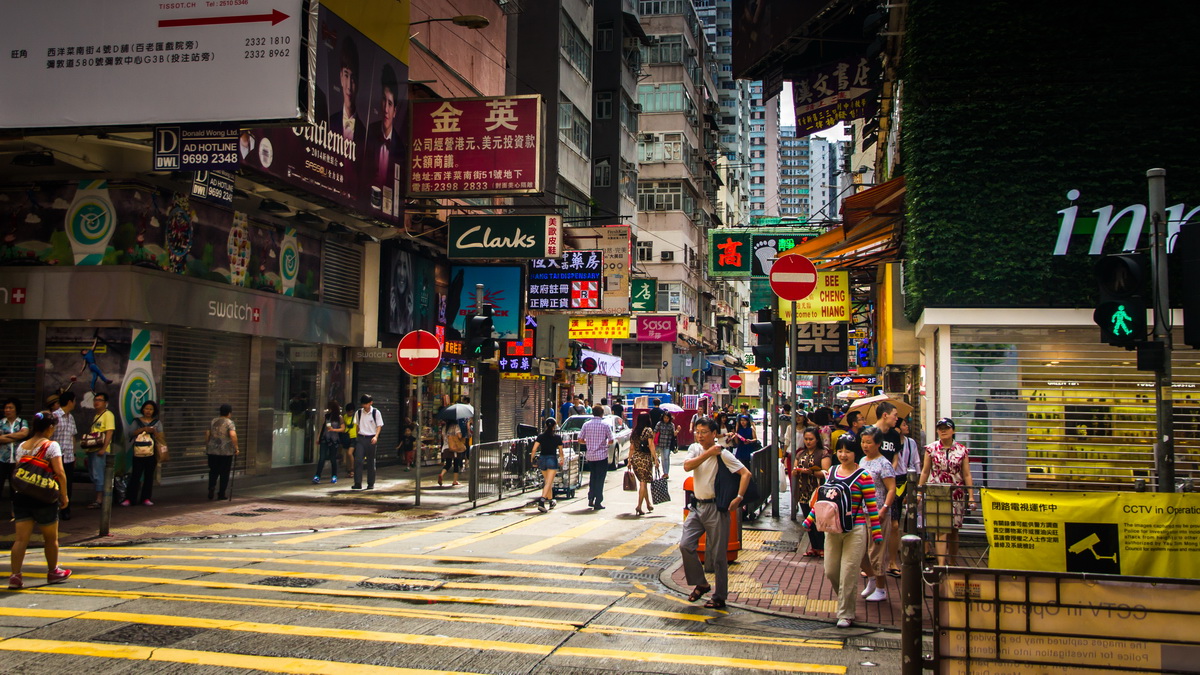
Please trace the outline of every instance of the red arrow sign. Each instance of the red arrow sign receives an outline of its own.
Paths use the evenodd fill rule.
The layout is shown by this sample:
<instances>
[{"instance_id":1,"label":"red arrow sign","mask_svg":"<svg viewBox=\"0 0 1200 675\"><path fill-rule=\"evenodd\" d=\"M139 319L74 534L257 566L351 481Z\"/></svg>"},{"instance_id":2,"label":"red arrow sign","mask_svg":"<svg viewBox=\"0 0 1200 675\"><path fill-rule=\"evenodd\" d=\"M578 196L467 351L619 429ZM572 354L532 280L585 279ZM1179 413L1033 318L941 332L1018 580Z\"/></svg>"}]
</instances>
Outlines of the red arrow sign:
<instances>
[{"instance_id":1,"label":"red arrow sign","mask_svg":"<svg viewBox=\"0 0 1200 675\"><path fill-rule=\"evenodd\" d=\"M736 375L731 375L728 379L728 383L731 388L735 389L739 389L742 384L742 380L741 377L735 374Z\"/></svg>"},{"instance_id":2,"label":"red arrow sign","mask_svg":"<svg viewBox=\"0 0 1200 675\"><path fill-rule=\"evenodd\" d=\"M782 299L788 301L799 301L808 297L816 287L818 275L814 264L804 256L798 255L786 255L777 259L772 266L770 274L770 285L773 291Z\"/></svg>"},{"instance_id":3,"label":"red arrow sign","mask_svg":"<svg viewBox=\"0 0 1200 675\"><path fill-rule=\"evenodd\" d=\"M272 10L271 14L248 15L217 17L210 17L183 19L160 20L157 27L180 27L262 22L270 22L272 26L276 25L290 17L279 10Z\"/></svg>"},{"instance_id":4,"label":"red arrow sign","mask_svg":"<svg viewBox=\"0 0 1200 675\"><path fill-rule=\"evenodd\" d=\"M416 377L427 375L434 371L440 362L442 353L442 347L436 336L428 332L419 330L407 333L400 341L397 348L397 362L404 371L410 375Z\"/></svg>"}]
</instances>

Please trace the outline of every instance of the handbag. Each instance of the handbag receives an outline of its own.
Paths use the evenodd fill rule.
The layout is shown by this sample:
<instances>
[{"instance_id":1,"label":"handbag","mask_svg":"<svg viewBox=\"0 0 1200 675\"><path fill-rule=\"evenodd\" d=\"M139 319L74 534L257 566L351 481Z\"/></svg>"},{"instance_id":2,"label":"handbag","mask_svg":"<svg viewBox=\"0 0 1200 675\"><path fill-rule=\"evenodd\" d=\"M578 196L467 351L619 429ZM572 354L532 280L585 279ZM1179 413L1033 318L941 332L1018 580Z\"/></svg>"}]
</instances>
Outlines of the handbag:
<instances>
[{"instance_id":1,"label":"handbag","mask_svg":"<svg viewBox=\"0 0 1200 675\"><path fill-rule=\"evenodd\" d=\"M85 433L80 436L80 446L90 452L96 451L103 448L105 444L105 440L106 432L101 431L99 432L91 432Z\"/></svg>"},{"instance_id":2,"label":"handbag","mask_svg":"<svg viewBox=\"0 0 1200 675\"><path fill-rule=\"evenodd\" d=\"M135 457L149 457L154 455L156 442L152 433L148 432L141 432L135 438L133 442L133 453Z\"/></svg>"},{"instance_id":3,"label":"handbag","mask_svg":"<svg viewBox=\"0 0 1200 675\"><path fill-rule=\"evenodd\" d=\"M19 458L12 475L12 487L15 492L26 496L43 503L54 503L58 501L59 493L59 486L50 463L44 456L50 442L45 440L36 454L25 455Z\"/></svg>"},{"instance_id":4,"label":"handbag","mask_svg":"<svg viewBox=\"0 0 1200 675\"><path fill-rule=\"evenodd\" d=\"M656 477L649 483L651 501L655 505L670 501L671 499L667 478L656 472Z\"/></svg>"},{"instance_id":5,"label":"handbag","mask_svg":"<svg viewBox=\"0 0 1200 675\"><path fill-rule=\"evenodd\" d=\"M447 445L449 450L456 453L462 452L466 450L465 442L460 434L450 434L447 438Z\"/></svg>"},{"instance_id":6,"label":"handbag","mask_svg":"<svg viewBox=\"0 0 1200 675\"><path fill-rule=\"evenodd\" d=\"M623 490L629 492L637 491L637 482L636 477L631 470L625 470L623 477Z\"/></svg>"}]
</instances>

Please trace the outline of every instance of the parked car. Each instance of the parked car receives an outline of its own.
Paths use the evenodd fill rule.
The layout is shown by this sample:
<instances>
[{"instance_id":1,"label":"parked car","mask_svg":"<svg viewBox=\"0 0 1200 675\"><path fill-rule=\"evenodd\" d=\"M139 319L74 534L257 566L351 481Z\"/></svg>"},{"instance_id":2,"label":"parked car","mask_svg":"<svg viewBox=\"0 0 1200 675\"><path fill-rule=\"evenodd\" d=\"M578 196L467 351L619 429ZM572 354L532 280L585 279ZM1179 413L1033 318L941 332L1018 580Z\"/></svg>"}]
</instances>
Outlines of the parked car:
<instances>
[{"instance_id":1,"label":"parked car","mask_svg":"<svg viewBox=\"0 0 1200 675\"><path fill-rule=\"evenodd\" d=\"M760 424L764 421L764 411L760 408L751 408L749 413L753 422Z\"/></svg>"},{"instance_id":2,"label":"parked car","mask_svg":"<svg viewBox=\"0 0 1200 675\"><path fill-rule=\"evenodd\" d=\"M612 430L616 441L610 444L608 452L610 464L622 466L625 462L629 449L629 444L632 431L623 418L615 415L607 415L602 418ZM572 415L565 420L560 427L560 432L580 432L585 422L594 418L592 415Z\"/></svg>"}]
</instances>

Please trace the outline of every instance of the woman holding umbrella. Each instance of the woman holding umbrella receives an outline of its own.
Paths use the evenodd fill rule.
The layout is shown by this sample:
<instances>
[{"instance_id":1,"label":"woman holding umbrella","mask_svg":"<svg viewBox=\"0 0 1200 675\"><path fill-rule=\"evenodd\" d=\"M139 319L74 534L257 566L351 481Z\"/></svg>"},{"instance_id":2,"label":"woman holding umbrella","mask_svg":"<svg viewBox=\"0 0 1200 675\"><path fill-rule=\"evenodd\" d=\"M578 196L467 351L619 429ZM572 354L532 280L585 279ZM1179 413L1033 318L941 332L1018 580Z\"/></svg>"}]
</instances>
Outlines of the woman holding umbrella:
<instances>
[{"instance_id":1,"label":"woman holding umbrella","mask_svg":"<svg viewBox=\"0 0 1200 675\"><path fill-rule=\"evenodd\" d=\"M473 408L465 403L460 403L448 406L438 413L437 419L444 421L442 451L443 468L438 477L438 486L444 485L444 476L447 471L452 471L452 486L459 486L458 474L462 471L467 448L465 437L462 427L464 422L470 419L474 414Z\"/></svg>"}]
</instances>

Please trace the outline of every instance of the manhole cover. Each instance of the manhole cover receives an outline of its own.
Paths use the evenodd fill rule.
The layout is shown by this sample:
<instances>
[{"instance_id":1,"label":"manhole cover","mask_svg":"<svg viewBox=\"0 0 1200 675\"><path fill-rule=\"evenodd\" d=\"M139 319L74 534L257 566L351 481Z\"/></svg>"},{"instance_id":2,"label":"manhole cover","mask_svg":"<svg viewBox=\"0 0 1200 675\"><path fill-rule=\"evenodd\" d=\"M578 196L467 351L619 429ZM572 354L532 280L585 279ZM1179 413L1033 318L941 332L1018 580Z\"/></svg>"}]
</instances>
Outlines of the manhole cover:
<instances>
[{"instance_id":1,"label":"manhole cover","mask_svg":"<svg viewBox=\"0 0 1200 675\"><path fill-rule=\"evenodd\" d=\"M132 644L149 647L165 647L194 636L205 631L197 628L133 624L118 628L93 638L102 642Z\"/></svg>"},{"instance_id":2,"label":"manhole cover","mask_svg":"<svg viewBox=\"0 0 1200 675\"><path fill-rule=\"evenodd\" d=\"M373 590L383 590L403 592L411 592L434 591L439 590L443 584L440 583L428 585L424 584L402 583L392 583L369 581L362 581L355 584L359 587L369 588Z\"/></svg>"},{"instance_id":3,"label":"manhole cover","mask_svg":"<svg viewBox=\"0 0 1200 675\"><path fill-rule=\"evenodd\" d=\"M257 517L263 514L256 512L232 512L230 513L222 514L228 516L245 518L252 517Z\"/></svg>"},{"instance_id":4,"label":"manhole cover","mask_svg":"<svg viewBox=\"0 0 1200 675\"><path fill-rule=\"evenodd\" d=\"M673 556L644 556L633 559L633 564L664 568L672 564L680 558Z\"/></svg>"},{"instance_id":5,"label":"manhole cover","mask_svg":"<svg viewBox=\"0 0 1200 675\"><path fill-rule=\"evenodd\" d=\"M272 513L284 511L286 509L279 508L265 507L255 509L252 511L259 513Z\"/></svg>"},{"instance_id":6,"label":"manhole cover","mask_svg":"<svg viewBox=\"0 0 1200 675\"><path fill-rule=\"evenodd\" d=\"M623 571L612 571L610 574L611 578L619 580L654 581L658 581L659 577L659 572L644 572L638 573Z\"/></svg>"},{"instance_id":7,"label":"manhole cover","mask_svg":"<svg viewBox=\"0 0 1200 675\"><path fill-rule=\"evenodd\" d=\"M326 580L310 578L296 577L272 576L251 583L257 585L261 585L285 587L300 588L305 588L315 586L324 582Z\"/></svg>"},{"instance_id":8,"label":"manhole cover","mask_svg":"<svg viewBox=\"0 0 1200 675\"><path fill-rule=\"evenodd\" d=\"M762 622L756 625L800 631L807 631L821 629L831 628L833 624L821 621L789 618L777 618Z\"/></svg>"},{"instance_id":9,"label":"manhole cover","mask_svg":"<svg viewBox=\"0 0 1200 675\"><path fill-rule=\"evenodd\" d=\"M143 557L137 556L95 556L82 558L80 560L89 561L131 561L144 559Z\"/></svg>"},{"instance_id":10,"label":"manhole cover","mask_svg":"<svg viewBox=\"0 0 1200 675\"><path fill-rule=\"evenodd\" d=\"M798 546L797 542L785 541L769 541L761 543L763 548L782 552L795 552L798 550Z\"/></svg>"},{"instance_id":11,"label":"manhole cover","mask_svg":"<svg viewBox=\"0 0 1200 675\"><path fill-rule=\"evenodd\" d=\"M865 637L854 637L846 640L847 647L870 647L874 649L889 649L896 650L900 649L900 644L898 639L885 639ZM931 651L932 647L930 644L929 648Z\"/></svg>"}]
</instances>

